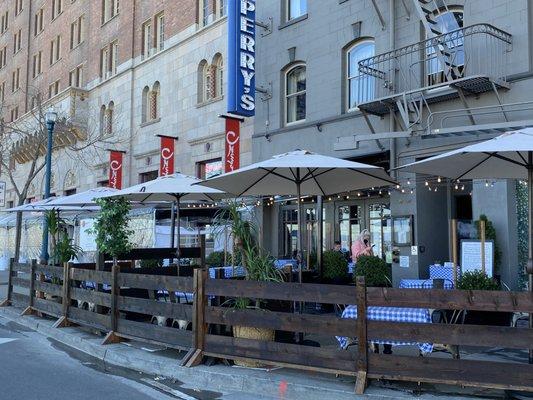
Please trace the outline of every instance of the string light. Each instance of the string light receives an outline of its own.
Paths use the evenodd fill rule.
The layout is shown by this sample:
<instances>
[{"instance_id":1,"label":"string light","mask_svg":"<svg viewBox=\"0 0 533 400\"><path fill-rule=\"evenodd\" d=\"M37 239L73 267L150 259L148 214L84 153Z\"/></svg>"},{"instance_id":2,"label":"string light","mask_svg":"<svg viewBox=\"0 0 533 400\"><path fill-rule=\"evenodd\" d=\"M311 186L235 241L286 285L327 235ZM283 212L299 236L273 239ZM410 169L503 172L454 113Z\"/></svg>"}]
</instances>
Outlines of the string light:
<instances>
[{"instance_id":1,"label":"string light","mask_svg":"<svg viewBox=\"0 0 533 400\"><path fill-rule=\"evenodd\" d=\"M485 187L489 187L489 183L487 179L485 182Z\"/></svg>"},{"instance_id":2,"label":"string light","mask_svg":"<svg viewBox=\"0 0 533 400\"><path fill-rule=\"evenodd\" d=\"M425 186L429 186L429 182L427 181L425 181Z\"/></svg>"},{"instance_id":3,"label":"string light","mask_svg":"<svg viewBox=\"0 0 533 400\"><path fill-rule=\"evenodd\" d=\"M408 178L407 183L407 185L411 185L411 182Z\"/></svg>"},{"instance_id":4,"label":"string light","mask_svg":"<svg viewBox=\"0 0 533 400\"><path fill-rule=\"evenodd\" d=\"M439 176L437 180L438 183L441 183L442 180L440 176Z\"/></svg>"}]
</instances>

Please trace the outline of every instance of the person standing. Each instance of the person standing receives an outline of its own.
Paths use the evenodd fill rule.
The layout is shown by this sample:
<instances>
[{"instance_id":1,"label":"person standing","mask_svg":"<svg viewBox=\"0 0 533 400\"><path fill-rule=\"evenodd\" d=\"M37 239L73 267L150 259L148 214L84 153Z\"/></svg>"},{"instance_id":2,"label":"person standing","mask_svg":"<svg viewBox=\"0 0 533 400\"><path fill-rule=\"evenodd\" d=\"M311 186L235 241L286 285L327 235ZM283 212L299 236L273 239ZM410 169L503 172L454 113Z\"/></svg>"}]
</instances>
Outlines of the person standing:
<instances>
[{"instance_id":1,"label":"person standing","mask_svg":"<svg viewBox=\"0 0 533 400\"><path fill-rule=\"evenodd\" d=\"M361 256L373 256L373 247L370 243L370 233L368 229L364 229L360 234L357 239L352 245L351 251L352 253L352 261L357 263L357 258Z\"/></svg>"}]
</instances>

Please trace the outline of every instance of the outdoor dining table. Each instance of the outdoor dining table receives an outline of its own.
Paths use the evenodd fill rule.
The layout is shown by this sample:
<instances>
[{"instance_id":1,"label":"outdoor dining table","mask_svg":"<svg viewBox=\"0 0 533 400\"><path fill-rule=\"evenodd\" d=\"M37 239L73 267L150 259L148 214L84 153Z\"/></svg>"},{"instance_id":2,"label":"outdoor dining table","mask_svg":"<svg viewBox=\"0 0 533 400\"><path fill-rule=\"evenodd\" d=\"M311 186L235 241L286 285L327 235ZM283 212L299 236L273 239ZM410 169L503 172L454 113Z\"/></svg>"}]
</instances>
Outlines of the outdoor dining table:
<instances>
[{"instance_id":1,"label":"outdoor dining table","mask_svg":"<svg viewBox=\"0 0 533 400\"><path fill-rule=\"evenodd\" d=\"M406 323L416 323L427 324L432 323L431 315L428 309L418 308L386 307L370 306L367 309L367 320ZM433 344L427 343L403 342L380 339L371 341L376 344L389 344L395 346L401 346L412 345L417 346L423 354L430 353L433 351ZM351 304L342 312L342 318L349 319L357 319L357 306ZM348 337L336 337L342 349L346 349L349 343Z\"/></svg>"},{"instance_id":2,"label":"outdoor dining table","mask_svg":"<svg viewBox=\"0 0 533 400\"><path fill-rule=\"evenodd\" d=\"M454 278L454 273L452 267L440 265L438 264L434 264L429 267L429 279L444 279L453 282ZM458 278L460 274L461 270L460 267L457 267Z\"/></svg>"},{"instance_id":3,"label":"outdoor dining table","mask_svg":"<svg viewBox=\"0 0 533 400\"><path fill-rule=\"evenodd\" d=\"M400 281L399 288L404 289L434 289L434 279L402 279ZM453 281L445 279L444 282L444 289L450 290L454 288Z\"/></svg>"}]
</instances>

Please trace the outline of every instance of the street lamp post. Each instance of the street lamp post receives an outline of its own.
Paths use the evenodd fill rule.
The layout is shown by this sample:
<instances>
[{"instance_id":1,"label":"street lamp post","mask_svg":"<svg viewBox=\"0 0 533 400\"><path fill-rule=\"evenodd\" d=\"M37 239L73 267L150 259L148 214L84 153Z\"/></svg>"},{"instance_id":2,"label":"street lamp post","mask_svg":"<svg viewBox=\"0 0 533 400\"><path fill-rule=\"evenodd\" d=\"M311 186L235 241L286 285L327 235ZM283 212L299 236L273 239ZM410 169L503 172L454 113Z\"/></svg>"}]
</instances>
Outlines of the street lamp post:
<instances>
[{"instance_id":1,"label":"street lamp post","mask_svg":"<svg viewBox=\"0 0 533 400\"><path fill-rule=\"evenodd\" d=\"M51 175L52 152L53 142L53 133L58 114L52 109L47 111L45 116L48 135L47 141L47 145L45 173L45 186L44 199L48 199L50 197ZM41 263L46 264L49 258L48 249L48 225L46 217L43 223L43 235L41 253Z\"/></svg>"}]
</instances>

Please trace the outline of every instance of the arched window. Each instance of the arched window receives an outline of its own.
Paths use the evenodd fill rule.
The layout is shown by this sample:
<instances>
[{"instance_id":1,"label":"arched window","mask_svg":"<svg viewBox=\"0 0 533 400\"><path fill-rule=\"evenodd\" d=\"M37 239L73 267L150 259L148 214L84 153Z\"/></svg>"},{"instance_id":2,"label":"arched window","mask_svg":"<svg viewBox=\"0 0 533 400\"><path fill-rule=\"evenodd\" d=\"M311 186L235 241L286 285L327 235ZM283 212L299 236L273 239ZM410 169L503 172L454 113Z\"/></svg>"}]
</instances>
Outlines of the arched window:
<instances>
[{"instance_id":1,"label":"arched window","mask_svg":"<svg viewBox=\"0 0 533 400\"><path fill-rule=\"evenodd\" d=\"M103 137L105 135L106 131L106 106L104 105L102 105L100 109L99 123L100 129L100 133Z\"/></svg>"},{"instance_id":2,"label":"arched window","mask_svg":"<svg viewBox=\"0 0 533 400\"><path fill-rule=\"evenodd\" d=\"M198 86L197 91L198 103L202 103L208 100L209 96L208 86L209 80L208 78L209 74L209 66L207 60L203 60L199 63L197 74Z\"/></svg>"},{"instance_id":3,"label":"arched window","mask_svg":"<svg viewBox=\"0 0 533 400\"><path fill-rule=\"evenodd\" d=\"M150 90L148 86L143 87L142 100L142 123L143 123L147 122L149 118L148 110L149 98L148 100Z\"/></svg>"},{"instance_id":4,"label":"arched window","mask_svg":"<svg viewBox=\"0 0 533 400\"><path fill-rule=\"evenodd\" d=\"M444 11L437 11L435 14L436 25L434 29L436 34L448 34L451 32L457 31L447 36L445 42L439 46L446 53L447 61L451 66L452 70L448 72L448 76L444 73L443 62L437 53L435 47L429 43L426 50L427 56L426 60L427 76L427 86L434 85L448 81L451 78L459 78L463 71L465 62L464 45L464 39L462 31L457 30L464 27L463 18L463 7L451 7Z\"/></svg>"},{"instance_id":5,"label":"arched window","mask_svg":"<svg viewBox=\"0 0 533 400\"><path fill-rule=\"evenodd\" d=\"M198 0L198 11L199 23L200 27L208 26L210 13L209 6L209 0Z\"/></svg>"},{"instance_id":6,"label":"arched window","mask_svg":"<svg viewBox=\"0 0 533 400\"><path fill-rule=\"evenodd\" d=\"M370 101L374 98L375 92L375 78L369 75L359 73L359 61L375 56L375 44L373 39L366 39L357 42L346 49L346 79L347 107L349 111L357 108L358 104Z\"/></svg>"},{"instance_id":7,"label":"arched window","mask_svg":"<svg viewBox=\"0 0 533 400\"><path fill-rule=\"evenodd\" d=\"M221 53L217 53L213 59L212 68L214 79L214 96L218 98L219 97L223 96L224 90L224 80L223 59Z\"/></svg>"},{"instance_id":8,"label":"arched window","mask_svg":"<svg viewBox=\"0 0 533 400\"><path fill-rule=\"evenodd\" d=\"M114 107L114 103L115 102L111 101L108 106L105 115L105 134L108 135L112 135L113 133L113 129Z\"/></svg>"},{"instance_id":9,"label":"arched window","mask_svg":"<svg viewBox=\"0 0 533 400\"><path fill-rule=\"evenodd\" d=\"M286 124L292 123L305 120L306 116L306 64L300 63L287 70L285 74L285 120Z\"/></svg>"},{"instance_id":10,"label":"arched window","mask_svg":"<svg viewBox=\"0 0 533 400\"><path fill-rule=\"evenodd\" d=\"M160 112L159 108L160 106L160 100L159 102L160 94L160 83L156 81L153 86L152 90L150 93L150 120L155 120L159 118Z\"/></svg>"}]
</instances>

